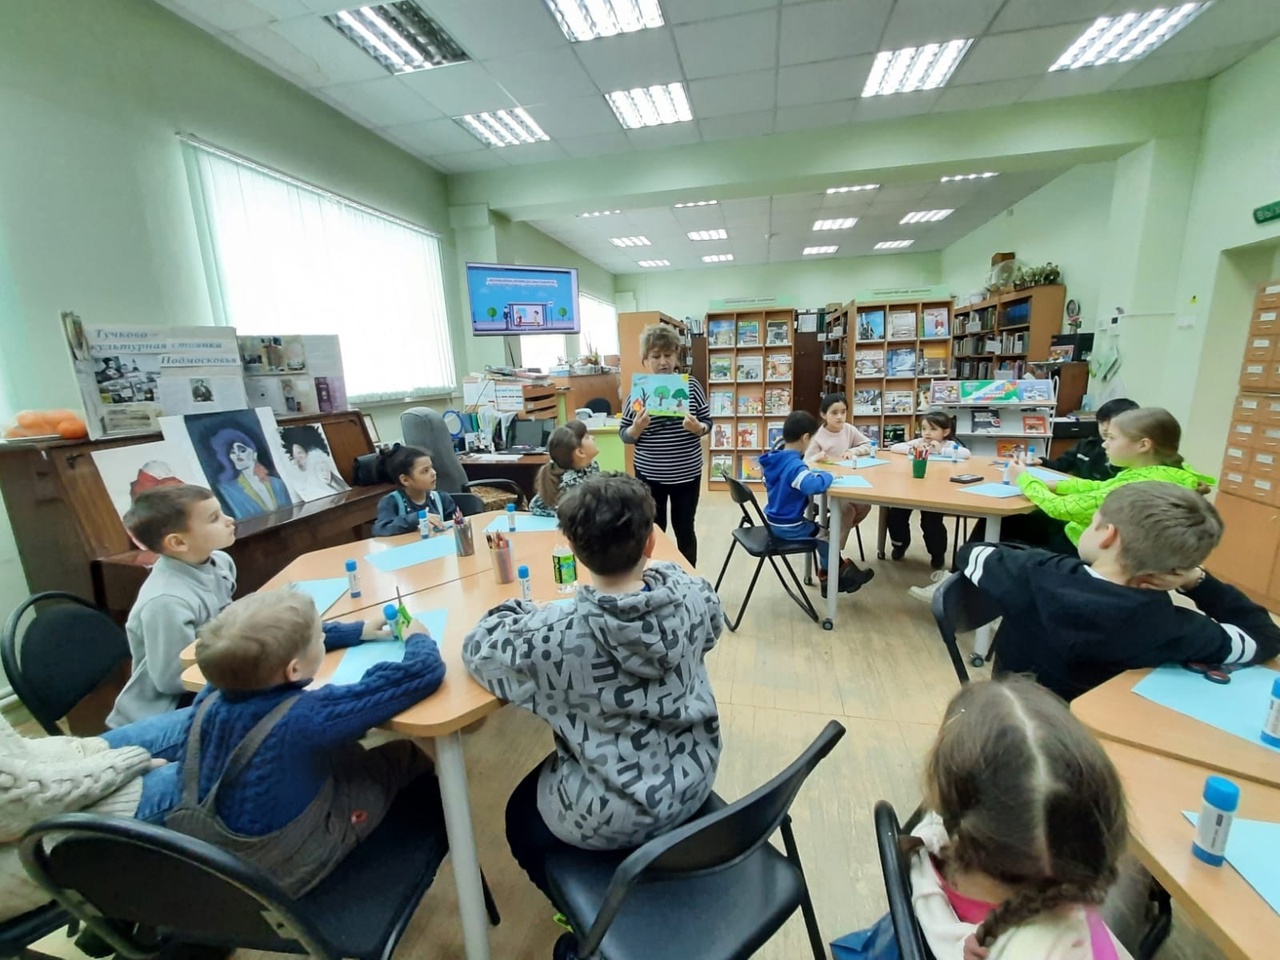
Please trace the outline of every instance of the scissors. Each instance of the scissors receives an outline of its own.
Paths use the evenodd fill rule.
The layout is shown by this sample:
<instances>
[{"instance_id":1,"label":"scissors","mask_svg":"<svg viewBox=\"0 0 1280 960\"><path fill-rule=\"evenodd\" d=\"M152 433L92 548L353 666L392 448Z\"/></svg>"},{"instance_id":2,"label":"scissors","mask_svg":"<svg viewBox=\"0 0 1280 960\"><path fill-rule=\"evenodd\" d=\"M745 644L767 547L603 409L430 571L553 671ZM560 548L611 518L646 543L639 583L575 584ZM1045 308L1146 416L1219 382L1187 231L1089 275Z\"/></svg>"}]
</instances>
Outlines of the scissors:
<instances>
[{"instance_id":1,"label":"scissors","mask_svg":"<svg viewBox=\"0 0 1280 960\"><path fill-rule=\"evenodd\" d=\"M1236 664L1210 664L1191 662L1182 664L1183 668L1201 675L1210 682L1222 685L1229 684L1231 680L1230 674L1240 667Z\"/></svg>"}]
</instances>

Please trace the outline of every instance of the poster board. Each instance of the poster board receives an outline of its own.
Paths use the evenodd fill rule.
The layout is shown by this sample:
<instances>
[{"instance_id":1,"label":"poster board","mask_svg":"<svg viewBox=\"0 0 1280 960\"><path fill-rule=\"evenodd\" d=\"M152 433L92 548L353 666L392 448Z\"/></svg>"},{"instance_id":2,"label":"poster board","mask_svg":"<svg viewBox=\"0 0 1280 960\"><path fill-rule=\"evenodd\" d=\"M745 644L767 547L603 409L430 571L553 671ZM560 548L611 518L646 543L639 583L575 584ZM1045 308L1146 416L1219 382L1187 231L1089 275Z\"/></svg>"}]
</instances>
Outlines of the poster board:
<instances>
[{"instance_id":1,"label":"poster board","mask_svg":"<svg viewBox=\"0 0 1280 960\"><path fill-rule=\"evenodd\" d=\"M243 368L248 404L255 407L266 406L279 416L337 412L349 409L346 391L339 337L335 335L315 336L262 335L238 337L238 347Z\"/></svg>"}]
</instances>

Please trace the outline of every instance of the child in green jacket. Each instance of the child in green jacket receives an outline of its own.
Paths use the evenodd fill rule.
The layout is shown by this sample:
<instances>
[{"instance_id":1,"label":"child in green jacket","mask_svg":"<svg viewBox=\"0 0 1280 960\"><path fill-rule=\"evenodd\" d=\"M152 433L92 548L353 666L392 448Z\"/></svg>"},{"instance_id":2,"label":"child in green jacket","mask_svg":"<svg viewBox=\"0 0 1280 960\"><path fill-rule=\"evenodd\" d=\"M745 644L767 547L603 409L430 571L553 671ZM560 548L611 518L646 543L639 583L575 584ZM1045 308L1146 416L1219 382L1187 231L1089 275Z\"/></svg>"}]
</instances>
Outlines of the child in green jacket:
<instances>
[{"instance_id":1,"label":"child in green jacket","mask_svg":"<svg viewBox=\"0 0 1280 960\"><path fill-rule=\"evenodd\" d=\"M1078 544L1081 533L1091 524L1093 515L1109 493L1121 485L1139 481L1168 481L1204 494L1215 481L1186 467L1178 450L1181 437L1181 426L1168 411L1160 408L1140 408L1122 413L1110 421L1103 442L1109 462L1121 471L1111 480L1088 480L1071 477L1046 482L1027 472L1024 463L1011 463L1010 472L1025 496L1050 517L1066 521L1066 534L1073 545Z\"/></svg>"}]
</instances>

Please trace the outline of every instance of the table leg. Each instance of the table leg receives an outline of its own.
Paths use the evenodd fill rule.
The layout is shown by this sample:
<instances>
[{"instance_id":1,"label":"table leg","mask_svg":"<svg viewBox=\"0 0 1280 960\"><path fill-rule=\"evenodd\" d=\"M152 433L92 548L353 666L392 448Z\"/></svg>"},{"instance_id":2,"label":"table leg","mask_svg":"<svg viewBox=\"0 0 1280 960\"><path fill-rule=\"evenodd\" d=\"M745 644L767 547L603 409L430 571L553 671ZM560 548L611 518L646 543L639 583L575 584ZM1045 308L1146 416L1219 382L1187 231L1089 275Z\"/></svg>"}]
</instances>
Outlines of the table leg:
<instances>
[{"instance_id":1,"label":"table leg","mask_svg":"<svg viewBox=\"0 0 1280 960\"><path fill-rule=\"evenodd\" d=\"M828 541L828 573L826 607L826 616L823 621L823 628L829 630L834 629L839 591L838 586L841 559L840 548L842 513L838 499L834 504L829 504L827 512L829 524Z\"/></svg>"},{"instance_id":2,"label":"table leg","mask_svg":"<svg viewBox=\"0 0 1280 960\"><path fill-rule=\"evenodd\" d=\"M877 539L877 559L882 560L886 559L887 524L889 507L881 505L877 509L878 516Z\"/></svg>"},{"instance_id":3,"label":"table leg","mask_svg":"<svg viewBox=\"0 0 1280 960\"><path fill-rule=\"evenodd\" d=\"M489 960L488 919L483 896L481 875L471 818L461 731L435 738L436 764L463 931L466 960Z\"/></svg>"},{"instance_id":4,"label":"table leg","mask_svg":"<svg viewBox=\"0 0 1280 960\"><path fill-rule=\"evenodd\" d=\"M985 661L989 656L994 637L994 627L989 624L979 628L975 633L974 642L974 656L980 661ZM986 541L993 543L999 543L1001 530L1001 518L997 516L986 517ZM974 666L981 666L981 662L976 662Z\"/></svg>"}]
</instances>

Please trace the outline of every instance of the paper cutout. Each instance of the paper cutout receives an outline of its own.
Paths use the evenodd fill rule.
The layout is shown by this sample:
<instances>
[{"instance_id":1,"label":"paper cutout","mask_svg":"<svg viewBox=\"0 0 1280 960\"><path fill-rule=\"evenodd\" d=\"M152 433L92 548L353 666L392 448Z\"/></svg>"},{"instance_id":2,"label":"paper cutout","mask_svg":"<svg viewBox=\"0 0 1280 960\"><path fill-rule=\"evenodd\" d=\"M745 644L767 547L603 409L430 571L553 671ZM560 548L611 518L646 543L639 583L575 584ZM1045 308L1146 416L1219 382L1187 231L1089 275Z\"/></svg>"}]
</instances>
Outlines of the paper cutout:
<instances>
[{"instance_id":1,"label":"paper cutout","mask_svg":"<svg viewBox=\"0 0 1280 960\"><path fill-rule=\"evenodd\" d=\"M367 670L381 662L401 662L404 656L405 644L395 640L366 642L346 649L337 667L328 680L329 685L345 685L359 682ZM410 605L411 612L428 630L438 647L443 647L447 618L447 609L436 609L417 611Z\"/></svg>"},{"instance_id":2,"label":"paper cutout","mask_svg":"<svg viewBox=\"0 0 1280 960\"><path fill-rule=\"evenodd\" d=\"M864 477L853 475L842 475L835 478L831 486L833 488L871 488L872 484Z\"/></svg>"},{"instance_id":3,"label":"paper cutout","mask_svg":"<svg viewBox=\"0 0 1280 960\"><path fill-rule=\"evenodd\" d=\"M542 517L529 514L516 513L516 532L555 532L558 528L558 520L554 517ZM483 531L509 533L508 517L500 516L492 520L489 525Z\"/></svg>"},{"instance_id":4,"label":"paper cutout","mask_svg":"<svg viewBox=\"0 0 1280 960\"><path fill-rule=\"evenodd\" d=\"M831 462L846 466L851 466L857 469L862 469L876 466L888 463L888 460L875 457L859 457L851 460L849 459L834 461L829 461Z\"/></svg>"},{"instance_id":5,"label":"paper cutout","mask_svg":"<svg viewBox=\"0 0 1280 960\"><path fill-rule=\"evenodd\" d=\"M1272 684L1280 673L1257 666L1232 672L1230 684L1220 685L1207 681L1200 675L1176 665L1167 665L1154 670L1135 685L1132 692L1151 701L1276 753L1280 750L1261 742L1260 735L1270 701Z\"/></svg>"},{"instance_id":6,"label":"paper cutout","mask_svg":"<svg viewBox=\"0 0 1280 960\"><path fill-rule=\"evenodd\" d=\"M322 617L329 608L349 590L349 580L345 577L306 580L294 582L289 585L289 589L309 595L315 603L317 610Z\"/></svg>"},{"instance_id":7,"label":"paper cutout","mask_svg":"<svg viewBox=\"0 0 1280 960\"><path fill-rule=\"evenodd\" d=\"M1276 913L1280 913L1280 823L1236 818L1232 823L1228 837L1225 855L1227 861ZM1198 820L1198 813L1184 811L1183 815L1194 827ZM1192 838L1189 834L1187 841L1189 845Z\"/></svg>"},{"instance_id":8,"label":"paper cutout","mask_svg":"<svg viewBox=\"0 0 1280 960\"><path fill-rule=\"evenodd\" d=\"M420 563L445 557L456 552L454 537L446 532L427 539L367 555L364 559L382 572L391 572Z\"/></svg>"},{"instance_id":9,"label":"paper cutout","mask_svg":"<svg viewBox=\"0 0 1280 960\"><path fill-rule=\"evenodd\" d=\"M991 498L1002 499L1021 496L1021 491L1017 485L992 482L963 487L965 492Z\"/></svg>"}]
</instances>

